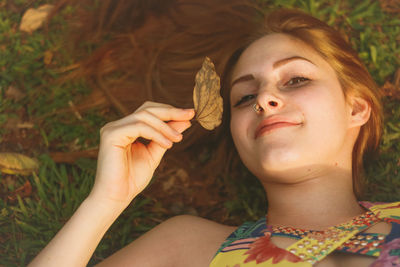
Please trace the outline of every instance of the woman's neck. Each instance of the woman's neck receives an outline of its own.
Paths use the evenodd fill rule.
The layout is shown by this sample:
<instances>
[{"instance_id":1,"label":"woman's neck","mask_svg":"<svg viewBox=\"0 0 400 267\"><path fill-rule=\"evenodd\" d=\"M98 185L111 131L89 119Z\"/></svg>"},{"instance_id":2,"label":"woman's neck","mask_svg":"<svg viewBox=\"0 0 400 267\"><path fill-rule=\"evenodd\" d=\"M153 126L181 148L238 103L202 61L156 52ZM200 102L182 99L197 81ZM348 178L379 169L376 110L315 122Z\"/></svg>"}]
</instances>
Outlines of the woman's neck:
<instances>
[{"instance_id":1,"label":"woman's neck","mask_svg":"<svg viewBox=\"0 0 400 267\"><path fill-rule=\"evenodd\" d=\"M331 226L345 222L356 216L366 212L359 204L353 192L351 171L342 172L328 172L323 175L305 178L298 182L292 184L271 182L263 182L267 194L268 204L268 225L277 225L290 226L304 229L323 230Z\"/></svg>"}]
</instances>

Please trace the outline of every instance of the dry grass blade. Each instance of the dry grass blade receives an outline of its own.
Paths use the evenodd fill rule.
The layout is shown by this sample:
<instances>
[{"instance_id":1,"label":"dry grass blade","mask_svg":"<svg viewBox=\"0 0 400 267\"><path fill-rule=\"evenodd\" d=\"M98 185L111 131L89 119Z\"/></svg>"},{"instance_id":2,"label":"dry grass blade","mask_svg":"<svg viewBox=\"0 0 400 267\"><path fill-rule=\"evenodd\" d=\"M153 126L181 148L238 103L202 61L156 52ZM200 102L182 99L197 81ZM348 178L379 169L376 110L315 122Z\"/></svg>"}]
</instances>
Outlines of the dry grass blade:
<instances>
[{"instance_id":1,"label":"dry grass blade","mask_svg":"<svg viewBox=\"0 0 400 267\"><path fill-rule=\"evenodd\" d=\"M195 81L195 85L193 95L194 106L196 113L196 118L202 127L208 130L212 130L221 124L222 119L223 105L223 101L220 95L220 79L215 70L214 65L208 57L206 57L201 68L196 75Z\"/></svg>"}]
</instances>

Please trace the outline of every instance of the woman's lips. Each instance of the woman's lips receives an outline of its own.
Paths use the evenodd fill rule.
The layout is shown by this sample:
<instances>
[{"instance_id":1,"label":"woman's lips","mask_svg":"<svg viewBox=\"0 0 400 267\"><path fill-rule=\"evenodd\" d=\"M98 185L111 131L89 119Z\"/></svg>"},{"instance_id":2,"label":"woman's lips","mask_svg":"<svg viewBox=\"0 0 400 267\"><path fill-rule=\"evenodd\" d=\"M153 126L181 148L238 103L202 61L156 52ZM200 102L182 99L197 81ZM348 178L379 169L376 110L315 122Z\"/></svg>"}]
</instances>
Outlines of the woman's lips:
<instances>
[{"instance_id":1,"label":"woman's lips","mask_svg":"<svg viewBox=\"0 0 400 267\"><path fill-rule=\"evenodd\" d=\"M299 124L295 124L286 122L277 122L279 123L270 124L272 125L265 126L258 131L256 138L261 135L267 132L270 132L276 129L285 127L294 126L298 125Z\"/></svg>"},{"instance_id":2,"label":"woman's lips","mask_svg":"<svg viewBox=\"0 0 400 267\"><path fill-rule=\"evenodd\" d=\"M301 123L283 119L271 117L262 121L258 127L255 133L255 138L257 138L263 134L268 133L277 129L287 127L296 126L301 124Z\"/></svg>"}]
</instances>

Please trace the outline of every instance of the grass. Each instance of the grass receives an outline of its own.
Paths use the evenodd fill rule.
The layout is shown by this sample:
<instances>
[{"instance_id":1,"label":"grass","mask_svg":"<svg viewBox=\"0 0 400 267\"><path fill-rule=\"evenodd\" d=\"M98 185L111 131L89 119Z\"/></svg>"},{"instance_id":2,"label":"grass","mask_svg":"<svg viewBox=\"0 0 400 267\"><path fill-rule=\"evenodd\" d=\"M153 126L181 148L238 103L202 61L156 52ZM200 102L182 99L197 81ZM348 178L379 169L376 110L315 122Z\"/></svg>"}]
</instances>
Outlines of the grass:
<instances>
[{"instance_id":1,"label":"grass","mask_svg":"<svg viewBox=\"0 0 400 267\"><path fill-rule=\"evenodd\" d=\"M43 248L70 216L89 192L95 175L96 162L91 159L81 159L73 164L55 164L48 155L48 151L84 150L96 147L99 141L98 129L106 122L118 118L117 113L111 110L97 109L89 110L80 118L66 111L77 96L87 95L91 92L84 81L76 81L60 86L55 81L61 76L60 69L73 63L70 56L62 49L63 35L67 25L64 19L72 11L68 9L54 18L49 33L39 30L30 35L19 32L18 27L22 13L33 4L22 0L14 1L0 0L0 135L1 149L27 154L40 160L40 169L37 174L26 177L14 175L0 174L1 195L0 210L0 264L6 266L24 266ZM400 66L400 19L398 15L382 8L379 1L355 0L350 1L282 0L258 0L268 6L298 7L318 17L345 32L379 85L393 81L395 72ZM390 201L399 200L400 179L399 175L400 143L400 106L396 97L386 96L384 100L386 117L385 132L381 145L381 152L376 160L366 166L369 187L368 199L376 201ZM97 249L90 266L133 240L172 214L150 196L142 196L133 203L114 224ZM238 198L225 200L226 215L233 219L253 220L263 215L265 209L264 196L256 180L243 186L242 181L231 181L227 186ZM7 196L28 181L32 188L32 193L25 196L16 195L11 201ZM9 124L12 119L18 122L32 122L34 127L30 129L16 129ZM18 99L9 96L8 92L13 86L25 94ZM22 144L11 147L6 144L15 136L23 140ZM54 1L34 1L34 6ZM50 62L45 60L45 55L53 57Z\"/></svg>"},{"instance_id":2,"label":"grass","mask_svg":"<svg viewBox=\"0 0 400 267\"><path fill-rule=\"evenodd\" d=\"M92 186L94 174L94 164L86 161L84 170L78 166L56 165L49 156L43 154L40 158L41 166L39 173L29 177L29 181L35 189L35 194L31 197L23 198L17 196L17 201L10 203L0 200L1 213L0 218L0 223L3 242L1 243L0 250L7 257L0 259L0 264L7 266L23 266L42 249L68 219L88 194ZM104 258L113 248L122 246L145 231L149 230L158 221L149 219L150 215L146 210L150 210L145 206L152 204L149 199L137 198L126 211L113 225L111 229L112 235L107 234L94 255L93 261ZM135 228L135 234L130 233L133 223L140 225ZM88 164L92 167L87 168Z\"/></svg>"}]
</instances>

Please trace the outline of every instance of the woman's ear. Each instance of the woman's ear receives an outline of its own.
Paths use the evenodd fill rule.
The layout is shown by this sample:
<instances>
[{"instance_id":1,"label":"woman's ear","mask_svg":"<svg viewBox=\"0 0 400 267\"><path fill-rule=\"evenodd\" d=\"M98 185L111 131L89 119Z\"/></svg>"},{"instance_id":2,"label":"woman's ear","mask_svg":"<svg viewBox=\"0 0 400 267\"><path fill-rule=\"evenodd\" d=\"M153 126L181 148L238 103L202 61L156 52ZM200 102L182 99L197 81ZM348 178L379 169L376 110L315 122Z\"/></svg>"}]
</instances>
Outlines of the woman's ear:
<instances>
[{"instance_id":1,"label":"woman's ear","mask_svg":"<svg viewBox=\"0 0 400 267\"><path fill-rule=\"evenodd\" d=\"M369 120L371 112L371 107L368 101L367 102L364 98L353 96L351 96L349 100L350 100L351 115L350 116L350 126L353 127L361 126L363 125Z\"/></svg>"}]
</instances>

